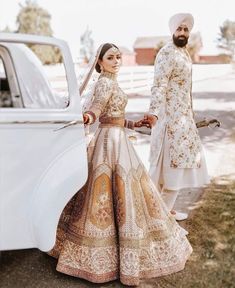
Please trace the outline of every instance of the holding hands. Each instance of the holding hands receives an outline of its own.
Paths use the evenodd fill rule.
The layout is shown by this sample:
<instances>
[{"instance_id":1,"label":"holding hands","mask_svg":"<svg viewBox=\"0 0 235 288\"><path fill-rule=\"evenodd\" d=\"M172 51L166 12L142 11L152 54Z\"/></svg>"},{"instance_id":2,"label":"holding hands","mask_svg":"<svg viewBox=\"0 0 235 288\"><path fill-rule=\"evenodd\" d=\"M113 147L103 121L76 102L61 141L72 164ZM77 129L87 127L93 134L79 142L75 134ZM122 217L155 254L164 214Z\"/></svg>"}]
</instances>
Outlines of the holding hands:
<instances>
[{"instance_id":1,"label":"holding hands","mask_svg":"<svg viewBox=\"0 0 235 288\"><path fill-rule=\"evenodd\" d=\"M145 114L143 119L140 120L135 122L135 127L140 127L144 126L148 128L151 128L156 124L157 118L158 120L157 116L150 114Z\"/></svg>"}]
</instances>

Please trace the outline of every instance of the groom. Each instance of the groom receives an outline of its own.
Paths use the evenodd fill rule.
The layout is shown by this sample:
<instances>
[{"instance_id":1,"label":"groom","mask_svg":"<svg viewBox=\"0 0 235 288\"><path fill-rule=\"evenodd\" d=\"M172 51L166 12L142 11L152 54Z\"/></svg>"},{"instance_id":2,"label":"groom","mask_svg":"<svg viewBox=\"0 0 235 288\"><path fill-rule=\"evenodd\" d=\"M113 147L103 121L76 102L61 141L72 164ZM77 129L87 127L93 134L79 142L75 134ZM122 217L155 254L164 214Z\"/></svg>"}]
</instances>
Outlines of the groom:
<instances>
[{"instance_id":1,"label":"groom","mask_svg":"<svg viewBox=\"0 0 235 288\"><path fill-rule=\"evenodd\" d=\"M172 16L169 21L169 26L172 37L172 41L166 44L158 53L155 62L154 82L151 90L152 94L149 111L148 115L145 115L143 123L152 127L150 154L150 175L155 184L162 190L162 196L169 210L174 216L176 220L185 220L188 216L186 213L176 212L173 208L180 189L194 187L199 187L209 182L205 161L200 140L193 116L191 88L192 82L192 66L191 59L186 47L190 33L193 27L194 22L193 15L186 13L180 13Z\"/></svg>"}]
</instances>

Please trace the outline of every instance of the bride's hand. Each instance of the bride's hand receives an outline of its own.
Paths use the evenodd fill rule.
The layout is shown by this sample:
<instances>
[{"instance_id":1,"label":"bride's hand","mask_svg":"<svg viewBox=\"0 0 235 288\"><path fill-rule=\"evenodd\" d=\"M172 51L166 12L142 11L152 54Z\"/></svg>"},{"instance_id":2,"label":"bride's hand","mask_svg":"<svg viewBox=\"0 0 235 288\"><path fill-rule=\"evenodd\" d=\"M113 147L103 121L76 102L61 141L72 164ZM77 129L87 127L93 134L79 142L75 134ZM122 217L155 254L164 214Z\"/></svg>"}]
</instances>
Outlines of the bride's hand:
<instances>
[{"instance_id":1,"label":"bride's hand","mask_svg":"<svg viewBox=\"0 0 235 288\"><path fill-rule=\"evenodd\" d=\"M134 127L140 127L145 126L143 123L143 119L142 119L140 120L139 120L135 122L134 123Z\"/></svg>"},{"instance_id":2,"label":"bride's hand","mask_svg":"<svg viewBox=\"0 0 235 288\"><path fill-rule=\"evenodd\" d=\"M84 113L83 116L83 118L84 124L88 124L89 122L89 116L88 115Z\"/></svg>"}]
</instances>

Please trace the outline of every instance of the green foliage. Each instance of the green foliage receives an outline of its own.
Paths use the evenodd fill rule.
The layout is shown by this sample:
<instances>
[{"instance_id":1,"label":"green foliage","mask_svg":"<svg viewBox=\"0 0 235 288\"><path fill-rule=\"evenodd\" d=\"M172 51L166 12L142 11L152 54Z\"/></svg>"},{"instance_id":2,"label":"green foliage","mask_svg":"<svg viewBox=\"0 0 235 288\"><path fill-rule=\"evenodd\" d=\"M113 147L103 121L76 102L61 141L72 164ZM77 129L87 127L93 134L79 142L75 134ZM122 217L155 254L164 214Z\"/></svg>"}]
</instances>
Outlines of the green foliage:
<instances>
[{"instance_id":1,"label":"green foliage","mask_svg":"<svg viewBox=\"0 0 235 288\"><path fill-rule=\"evenodd\" d=\"M26 0L25 5L26 6L20 5L21 9L17 17L18 30L16 31L19 33L34 34L41 35L52 36L52 30L50 26L51 15L44 9L38 6L38 4L34 1L30 0Z\"/></svg>"},{"instance_id":2,"label":"green foliage","mask_svg":"<svg viewBox=\"0 0 235 288\"><path fill-rule=\"evenodd\" d=\"M0 31L6 33L11 33L12 32L8 25L6 26L5 27L3 30Z\"/></svg>"},{"instance_id":3,"label":"green foliage","mask_svg":"<svg viewBox=\"0 0 235 288\"><path fill-rule=\"evenodd\" d=\"M63 61L63 59L59 48L54 46L44 45L28 45L31 49L37 56L41 61L42 63L47 65L51 64L62 63Z\"/></svg>"},{"instance_id":4,"label":"green foliage","mask_svg":"<svg viewBox=\"0 0 235 288\"><path fill-rule=\"evenodd\" d=\"M39 6L36 1L30 0L26 0L24 5L20 4L21 8L16 21L18 25L17 33L31 34L49 36L53 36L53 34L50 23L51 19L51 15L44 9ZM62 57L60 51L57 47L37 45L28 45L44 64L54 64L62 61Z\"/></svg>"},{"instance_id":5,"label":"green foliage","mask_svg":"<svg viewBox=\"0 0 235 288\"><path fill-rule=\"evenodd\" d=\"M166 41L160 40L156 45L155 49L158 51L168 42Z\"/></svg>"},{"instance_id":6,"label":"green foliage","mask_svg":"<svg viewBox=\"0 0 235 288\"><path fill-rule=\"evenodd\" d=\"M88 64L89 60L94 53L94 42L91 36L92 32L88 27L85 32L81 35L80 40L81 45L80 52L81 57L86 64L87 62Z\"/></svg>"},{"instance_id":7,"label":"green foliage","mask_svg":"<svg viewBox=\"0 0 235 288\"><path fill-rule=\"evenodd\" d=\"M201 36L199 32L195 33L190 34L189 42L188 43L187 48L189 53L191 57L193 62L198 62L198 60L197 58L200 50L202 46L202 41Z\"/></svg>"},{"instance_id":8,"label":"green foliage","mask_svg":"<svg viewBox=\"0 0 235 288\"><path fill-rule=\"evenodd\" d=\"M212 183L206 188L204 194L196 204L191 206L192 211L191 216L185 223L180 223L189 233L188 237L190 242L193 247L193 253L187 262L184 270L170 275L145 281L141 287L172 288L234 288L235 284L234 280L235 270L234 266L235 260L235 235L234 231L235 223L235 185L234 174L230 175L222 176L213 179Z\"/></svg>"},{"instance_id":9,"label":"green foliage","mask_svg":"<svg viewBox=\"0 0 235 288\"><path fill-rule=\"evenodd\" d=\"M219 38L217 39L218 41L218 47L223 49L224 50L232 57L234 56L235 50L235 21L226 20L220 28Z\"/></svg>"}]
</instances>

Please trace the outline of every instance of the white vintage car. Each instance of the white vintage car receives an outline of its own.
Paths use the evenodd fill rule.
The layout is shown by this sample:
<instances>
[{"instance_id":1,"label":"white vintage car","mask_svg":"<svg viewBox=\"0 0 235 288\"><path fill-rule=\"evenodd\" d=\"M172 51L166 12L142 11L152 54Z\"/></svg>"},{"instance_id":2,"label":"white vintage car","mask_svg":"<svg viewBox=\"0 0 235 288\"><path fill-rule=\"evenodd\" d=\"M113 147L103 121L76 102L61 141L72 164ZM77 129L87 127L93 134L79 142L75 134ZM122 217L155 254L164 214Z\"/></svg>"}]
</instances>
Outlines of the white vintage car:
<instances>
[{"instance_id":1,"label":"white vintage car","mask_svg":"<svg viewBox=\"0 0 235 288\"><path fill-rule=\"evenodd\" d=\"M13 249L38 248L43 251L49 251L55 243L57 224L62 211L66 204L71 198L85 183L88 171L87 162L86 144L79 91L70 50L65 42L54 38L29 35L0 33L0 167L0 251ZM56 47L62 54L64 65L60 65L56 73L54 68L47 65L43 65L27 45L38 44L38 48L48 46ZM65 75L61 73L63 66ZM58 129L64 126L67 128Z\"/></svg>"}]
</instances>

